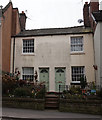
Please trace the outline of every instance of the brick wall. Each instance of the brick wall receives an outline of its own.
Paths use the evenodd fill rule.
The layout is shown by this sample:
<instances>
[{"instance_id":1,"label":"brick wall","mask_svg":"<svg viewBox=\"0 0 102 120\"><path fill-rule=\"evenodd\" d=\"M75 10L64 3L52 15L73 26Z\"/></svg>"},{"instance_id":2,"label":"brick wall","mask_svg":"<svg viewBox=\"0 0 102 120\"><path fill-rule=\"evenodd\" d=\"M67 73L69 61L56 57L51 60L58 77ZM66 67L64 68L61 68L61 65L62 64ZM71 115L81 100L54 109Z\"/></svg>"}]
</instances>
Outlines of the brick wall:
<instances>
[{"instance_id":1,"label":"brick wall","mask_svg":"<svg viewBox=\"0 0 102 120\"><path fill-rule=\"evenodd\" d=\"M6 72L10 72L10 65L11 49L11 36L14 35L15 35L20 32L20 27L19 18L18 9L13 9L12 3L10 2L6 7L6 9L3 14L2 21L2 70Z\"/></svg>"},{"instance_id":2,"label":"brick wall","mask_svg":"<svg viewBox=\"0 0 102 120\"><path fill-rule=\"evenodd\" d=\"M4 71L8 71L9 73L10 69L10 47L11 41L10 43L11 37L11 31L12 17L12 5L10 5L8 9L8 11L7 9L3 15L4 17L3 16L2 27L2 70Z\"/></svg>"},{"instance_id":3,"label":"brick wall","mask_svg":"<svg viewBox=\"0 0 102 120\"><path fill-rule=\"evenodd\" d=\"M94 30L92 31L95 31L96 25L96 23L93 18L92 13L95 12L99 11L99 2L98 1L94 2L91 0L91 1L88 5L88 2L85 2L83 10L84 26L86 27L90 27Z\"/></svg>"}]
</instances>

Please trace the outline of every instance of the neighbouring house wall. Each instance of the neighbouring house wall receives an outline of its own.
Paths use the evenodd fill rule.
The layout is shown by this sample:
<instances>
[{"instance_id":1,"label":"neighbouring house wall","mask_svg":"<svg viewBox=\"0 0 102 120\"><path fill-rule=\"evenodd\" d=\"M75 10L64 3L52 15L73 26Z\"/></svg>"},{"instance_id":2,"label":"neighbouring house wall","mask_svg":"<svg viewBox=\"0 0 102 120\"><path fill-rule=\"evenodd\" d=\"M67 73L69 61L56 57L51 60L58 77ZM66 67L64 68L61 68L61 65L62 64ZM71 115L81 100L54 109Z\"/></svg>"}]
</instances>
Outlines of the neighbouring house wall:
<instances>
[{"instance_id":1,"label":"neighbouring house wall","mask_svg":"<svg viewBox=\"0 0 102 120\"><path fill-rule=\"evenodd\" d=\"M8 9L4 12L3 16L2 25L2 70L8 72L10 71L10 49L11 41L10 43L11 37L11 33L12 19L12 5L10 5Z\"/></svg>"},{"instance_id":2,"label":"neighbouring house wall","mask_svg":"<svg viewBox=\"0 0 102 120\"><path fill-rule=\"evenodd\" d=\"M16 11L16 34L17 34L21 31L19 18L19 11Z\"/></svg>"},{"instance_id":3,"label":"neighbouring house wall","mask_svg":"<svg viewBox=\"0 0 102 120\"><path fill-rule=\"evenodd\" d=\"M70 85L71 81L71 66L85 66L85 71L88 82L93 81L95 80L94 71L93 64L94 66L94 59L93 42L93 38L92 34L80 34L78 35L57 35L47 36L29 37L21 37L15 38L15 50L14 57L15 55L14 62L14 69L17 68L21 72L20 77L22 80L22 67L34 67L34 70L37 70L38 74L38 81L39 79L39 68L43 67L45 68L49 68L49 89L50 91L54 91L55 89L55 67L65 67L66 69L66 85ZM84 52L79 54L71 54L70 49L70 37L72 36L83 36L84 38ZM35 50L34 54L30 55L31 54L26 54L26 55L22 53L22 40L25 39L30 39L33 38L34 40L34 44ZM13 70L13 52L14 38L12 38L11 51L12 56L11 57L11 73Z\"/></svg>"},{"instance_id":4,"label":"neighbouring house wall","mask_svg":"<svg viewBox=\"0 0 102 120\"><path fill-rule=\"evenodd\" d=\"M100 63L101 55L100 57L100 52L101 46L100 48L101 43L100 45L101 40L100 42L101 38L99 37L101 36L100 31L100 23L98 23L95 31L94 38L94 44L95 58L95 64L97 65L96 76L96 84L99 85L100 85L100 65L101 67Z\"/></svg>"},{"instance_id":5,"label":"neighbouring house wall","mask_svg":"<svg viewBox=\"0 0 102 120\"><path fill-rule=\"evenodd\" d=\"M0 26L0 70L2 70L2 42L1 29L1 24Z\"/></svg>"},{"instance_id":6,"label":"neighbouring house wall","mask_svg":"<svg viewBox=\"0 0 102 120\"><path fill-rule=\"evenodd\" d=\"M10 72L10 65L11 49L11 36L14 35L18 34L20 31L19 15L18 10L17 8L13 8L12 3L7 4L10 6L5 11L3 14L2 21L2 70L6 72Z\"/></svg>"},{"instance_id":7,"label":"neighbouring house wall","mask_svg":"<svg viewBox=\"0 0 102 120\"><path fill-rule=\"evenodd\" d=\"M102 20L100 23L100 84L102 87L102 33L101 35L102 31Z\"/></svg>"},{"instance_id":8,"label":"neighbouring house wall","mask_svg":"<svg viewBox=\"0 0 102 120\"><path fill-rule=\"evenodd\" d=\"M2 42L1 29L1 25L0 27L0 70L2 70Z\"/></svg>"},{"instance_id":9,"label":"neighbouring house wall","mask_svg":"<svg viewBox=\"0 0 102 120\"><path fill-rule=\"evenodd\" d=\"M13 36L19 33L20 31L20 24L19 17L19 13L17 8L13 8L12 15L12 36Z\"/></svg>"}]
</instances>

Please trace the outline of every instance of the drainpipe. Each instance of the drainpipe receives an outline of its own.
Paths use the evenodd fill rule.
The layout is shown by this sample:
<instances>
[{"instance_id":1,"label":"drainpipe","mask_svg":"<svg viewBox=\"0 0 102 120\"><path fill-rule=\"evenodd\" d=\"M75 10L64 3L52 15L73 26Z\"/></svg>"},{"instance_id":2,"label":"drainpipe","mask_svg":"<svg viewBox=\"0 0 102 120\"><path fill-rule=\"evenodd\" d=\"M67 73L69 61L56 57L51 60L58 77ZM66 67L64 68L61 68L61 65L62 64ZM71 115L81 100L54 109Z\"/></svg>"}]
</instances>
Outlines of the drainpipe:
<instances>
[{"instance_id":1,"label":"drainpipe","mask_svg":"<svg viewBox=\"0 0 102 120\"><path fill-rule=\"evenodd\" d=\"M13 62L12 69L12 73L14 73L14 67L15 55L15 38L14 36L13 47Z\"/></svg>"},{"instance_id":2,"label":"drainpipe","mask_svg":"<svg viewBox=\"0 0 102 120\"><path fill-rule=\"evenodd\" d=\"M95 45L94 41L95 37L94 39L94 33L93 35L93 46L94 58L94 63L93 68L95 64L96 59L95 61ZM94 68L95 78L95 84L97 87L97 79L96 74L96 70Z\"/></svg>"}]
</instances>

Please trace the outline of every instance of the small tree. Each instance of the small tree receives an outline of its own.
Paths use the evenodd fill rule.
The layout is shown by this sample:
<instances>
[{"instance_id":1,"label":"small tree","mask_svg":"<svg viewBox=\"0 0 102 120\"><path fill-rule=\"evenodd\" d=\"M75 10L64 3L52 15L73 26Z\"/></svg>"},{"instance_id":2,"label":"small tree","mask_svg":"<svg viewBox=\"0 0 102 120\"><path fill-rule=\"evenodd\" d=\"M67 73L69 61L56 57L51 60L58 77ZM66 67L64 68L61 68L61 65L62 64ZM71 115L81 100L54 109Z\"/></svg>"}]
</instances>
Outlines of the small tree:
<instances>
[{"instance_id":1,"label":"small tree","mask_svg":"<svg viewBox=\"0 0 102 120\"><path fill-rule=\"evenodd\" d=\"M80 78L80 84L82 89L84 89L87 85L87 83L86 76L84 76Z\"/></svg>"}]
</instances>

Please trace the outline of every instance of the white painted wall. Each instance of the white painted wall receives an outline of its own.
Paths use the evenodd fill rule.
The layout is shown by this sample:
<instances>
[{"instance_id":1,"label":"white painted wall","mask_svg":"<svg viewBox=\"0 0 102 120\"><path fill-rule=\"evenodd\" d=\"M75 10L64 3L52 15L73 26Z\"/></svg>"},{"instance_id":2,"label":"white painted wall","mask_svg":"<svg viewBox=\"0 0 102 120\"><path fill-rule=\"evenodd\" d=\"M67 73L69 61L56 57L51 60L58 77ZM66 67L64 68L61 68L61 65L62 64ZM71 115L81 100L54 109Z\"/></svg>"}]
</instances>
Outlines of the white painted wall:
<instances>
[{"instance_id":1,"label":"white painted wall","mask_svg":"<svg viewBox=\"0 0 102 120\"><path fill-rule=\"evenodd\" d=\"M94 36L94 40L95 52L95 63L98 67L98 70L96 70L96 81L97 85L101 85L102 71L102 51L101 53L102 49L102 46L101 48L102 44L102 33L101 35L102 27L102 23L100 22L98 22L95 32Z\"/></svg>"},{"instance_id":2,"label":"white painted wall","mask_svg":"<svg viewBox=\"0 0 102 120\"><path fill-rule=\"evenodd\" d=\"M94 52L93 47L93 38L92 34L86 34L88 35L83 35L84 39L84 49L83 53L77 54L72 54L71 57L71 64L69 65L74 66L85 66L85 71L86 77L88 82L94 81L95 79L94 72L95 72L93 67L94 63L94 54L93 50Z\"/></svg>"},{"instance_id":3,"label":"white painted wall","mask_svg":"<svg viewBox=\"0 0 102 120\"><path fill-rule=\"evenodd\" d=\"M100 3L100 8L98 9L102 10L102 0Z\"/></svg>"},{"instance_id":4,"label":"white painted wall","mask_svg":"<svg viewBox=\"0 0 102 120\"><path fill-rule=\"evenodd\" d=\"M100 23L100 84L102 87L102 20Z\"/></svg>"},{"instance_id":5,"label":"white painted wall","mask_svg":"<svg viewBox=\"0 0 102 120\"><path fill-rule=\"evenodd\" d=\"M50 91L54 91L55 89L55 67L66 67L66 85L70 84L71 80L71 66L85 66L85 70L88 82L89 81L94 81L95 79L93 66L94 64L94 58L93 43L93 39L92 34L84 34L80 35L58 35L33 37L29 37L23 38L25 37L20 38L16 38L15 45L16 43L15 50L15 67L19 68L21 75L20 77L22 78L22 67L34 67L34 70L37 70L39 74L39 67L49 67L49 87ZM84 52L80 54L71 54L70 49L70 37L72 36L83 36L84 38ZM26 55L22 54L22 39L28 39L30 38L34 38L35 42L35 53L32 55ZM12 71L12 64L11 65L11 73ZM12 40L12 46L13 44L13 38ZM39 76L38 74L38 78L39 80ZM12 48L11 51L12 53ZM12 61L10 62L12 63ZM12 59L12 56L11 57Z\"/></svg>"}]
</instances>

